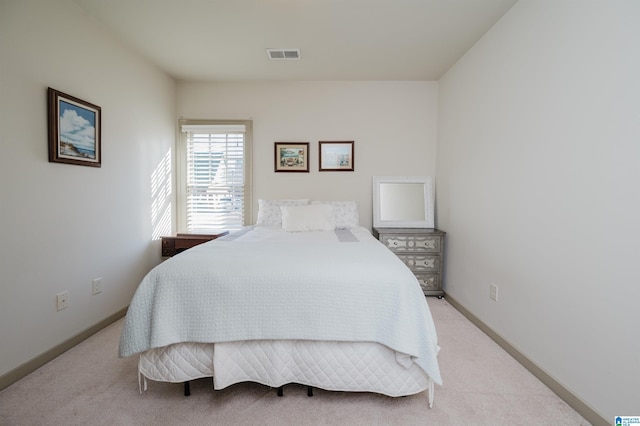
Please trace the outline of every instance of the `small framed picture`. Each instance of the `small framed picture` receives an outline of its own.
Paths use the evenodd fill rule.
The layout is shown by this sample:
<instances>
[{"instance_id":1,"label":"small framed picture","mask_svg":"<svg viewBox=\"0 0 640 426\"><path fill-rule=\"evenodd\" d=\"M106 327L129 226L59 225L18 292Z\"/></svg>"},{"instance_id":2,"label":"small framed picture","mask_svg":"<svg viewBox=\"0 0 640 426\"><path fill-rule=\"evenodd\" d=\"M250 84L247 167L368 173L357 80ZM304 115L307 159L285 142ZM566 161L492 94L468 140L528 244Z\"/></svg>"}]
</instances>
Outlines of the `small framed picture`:
<instances>
[{"instance_id":1,"label":"small framed picture","mask_svg":"<svg viewBox=\"0 0 640 426\"><path fill-rule=\"evenodd\" d=\"M48 123L49 145L49 161L63 163L96 167L101 167L101 107L92 104L48 87Z\"/></svg>"},{"instance_id":2,"label":"small framed picture","mask_svg":"<svg viewBox=\"0 0 640 426\"><path fill-rule=\"evenodd\" d=\"M275 163L274 168L274 172L309 172L308 154L309 154L309 142L274 142L275 149L274 158Z\"/></svg>"},{"instance_id":3,"label":"small framed picture","mask_svg":"<svg viewBox=\"0 0 640 426\"><path fill-rule=\"evenodd\" d=\"M354 171L354 141L319 141L319 171Z\"/></svg>"}]
</instances>

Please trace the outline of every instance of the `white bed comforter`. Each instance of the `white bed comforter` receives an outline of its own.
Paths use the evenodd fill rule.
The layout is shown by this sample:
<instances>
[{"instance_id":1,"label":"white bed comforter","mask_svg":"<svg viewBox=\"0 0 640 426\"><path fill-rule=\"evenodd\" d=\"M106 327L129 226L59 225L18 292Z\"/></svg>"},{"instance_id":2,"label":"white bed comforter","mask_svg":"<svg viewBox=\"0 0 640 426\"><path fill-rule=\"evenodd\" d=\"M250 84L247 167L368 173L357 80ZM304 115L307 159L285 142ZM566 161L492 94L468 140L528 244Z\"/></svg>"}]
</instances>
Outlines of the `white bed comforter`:
<instances>
[{"instance_id":1,"label":"white bed comforter","mask_svg":"<svg viewBox=\"0 0 640 426\"><path fill-rule=\"evenodd\" d=\"M362 227L352 231L355 238L339 238L334 232L317 232L290 234L283 231L255 227L242 235L215 240L195 247L160 264L143 279L134 296L128 311L120 341L119 356L125 357L151 349L183 342L227 342L253 340L305 340L377 342L411 357L435 383L442 384L436 356L438 351L436 330L428 307L416 278L400 260Z\"/></svg>"}]
</instances>

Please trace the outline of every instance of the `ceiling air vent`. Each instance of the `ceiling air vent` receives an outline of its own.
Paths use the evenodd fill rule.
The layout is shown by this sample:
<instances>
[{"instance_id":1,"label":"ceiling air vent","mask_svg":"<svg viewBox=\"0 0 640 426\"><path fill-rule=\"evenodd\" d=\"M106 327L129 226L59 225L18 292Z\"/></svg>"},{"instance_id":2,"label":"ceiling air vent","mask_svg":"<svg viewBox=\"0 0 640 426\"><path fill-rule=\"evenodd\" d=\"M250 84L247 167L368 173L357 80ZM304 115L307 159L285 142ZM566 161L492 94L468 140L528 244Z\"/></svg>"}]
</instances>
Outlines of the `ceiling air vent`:
<instances>
[{"instance_id":1,"label":"ceiling air vent","mask_svg":"<svg viewBox=\"0 0 640 426\"><path fill-rule=\"evenodd\" d=\"M274 60L296 60L300 59L300 49L266 49L269 59Z\"/></svg>"}]
</instances>

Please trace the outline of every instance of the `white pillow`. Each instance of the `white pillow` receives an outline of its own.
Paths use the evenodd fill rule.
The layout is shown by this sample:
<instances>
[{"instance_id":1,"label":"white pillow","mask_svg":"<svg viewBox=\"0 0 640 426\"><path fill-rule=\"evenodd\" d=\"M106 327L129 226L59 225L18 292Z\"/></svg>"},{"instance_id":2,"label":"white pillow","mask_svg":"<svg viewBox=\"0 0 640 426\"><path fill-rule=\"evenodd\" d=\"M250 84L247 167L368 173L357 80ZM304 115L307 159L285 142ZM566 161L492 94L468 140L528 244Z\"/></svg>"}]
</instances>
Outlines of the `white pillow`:
<instances>
[{"instance_id":1,"label":"white pillow","mask_svg":"<svg viewBox=\"0 0 640 426\"><path fill-rule=\"evenodd\" d=\"M300 206L309 204L309 199L292 199L270 200L258 199L258 206L257 225L268 226L275 226L280 227L282 226L280 206Z\"/></svg>"},{"instance_id":2,"label":"white pillow","mask_svg":"<svg viewBox=\"0 0 640 426\"><path fill-rule=\"evenodd\" d=\"M314 201L311 205L322 204L331 206L332 210L332 220L335 226L335 229L349 229L359 227L359 220L358 203L355 201Z\"/></svg>"},{"instance_id":3,"label":"white pillow","mask_svg":"<svg viewBox=\"0 0 640 426\"><path fill-rule=\"evenodd\" d=\"M333 231L335 227L331 219L331 206L322 204L316 204L304 206L280 206L282 217L282 226L285 231L291 232L326 231Z\"/></svg>"}]
</instances>

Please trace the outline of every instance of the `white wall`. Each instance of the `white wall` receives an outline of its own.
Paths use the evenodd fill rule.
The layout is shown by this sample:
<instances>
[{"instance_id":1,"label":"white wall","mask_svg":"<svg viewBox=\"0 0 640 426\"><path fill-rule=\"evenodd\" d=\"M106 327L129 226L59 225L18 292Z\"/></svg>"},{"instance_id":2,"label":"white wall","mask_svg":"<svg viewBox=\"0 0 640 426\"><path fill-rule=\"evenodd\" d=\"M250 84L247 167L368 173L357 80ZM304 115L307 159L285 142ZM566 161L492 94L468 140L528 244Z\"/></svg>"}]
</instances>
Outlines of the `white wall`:
<instances>
[{"instance_id":1,"label":"white wall","mask_svg":"<svg viewBox=\"0 0 640 426\"><path fill-rule=\"evenodd\" d=\"M317 200L355 200L359 201L361 225L372 227L372 175L434 175L437 110L437 82L281 82L208 84L179 82L177 90L177 108L179 116L190 119L253 119L254 148L253 153L254 223L257 212L257 198L274 198L308 197ZM351 140L355 141L355 172L318 172L318 141ZM310 173L274 173L274 142L287 142L310 142Z\"/></svg>"},{"instance_id":2,"label":"white wall","mask_svg":"<svg viewBox=\"0 0 640 426\"><path fill-rule=\"evenodd\" d=\"M448 293L606 419L612 420L614 415L638 412L638 382L640 378L640 308L639 262L640 208L640 114L640 1L622 1L520 0L440 81L437 199L438 226L448 232L446 287ZM489 300L489 283L499 285L499 302Z\"/></svg>"},{"instance_id":3,"label":"white wall","mask_svg":"<svg viewBox=\"0 0 640 426\"><path fill-rule=\"evenodd\" d=\"M0 376L126 307L137 285L148 269L160 261L158 241L152 242L152 233L161 231L160 215L153 216L153 207L164 213L172 204L163 195L171 196L170 177L164 180L166 186L152 191L152 175L172 148L175 131L175 82L129 50L88 16L72 1L1 0L0 8L0 214ZM95 168L47 162L47 90L49 86L102 107L102 168ZM69 292L70 308L56 312L55 295L65 290ZM103 293L91 296L91 280L103 277Z\"/></svg>"}]
</instances>

